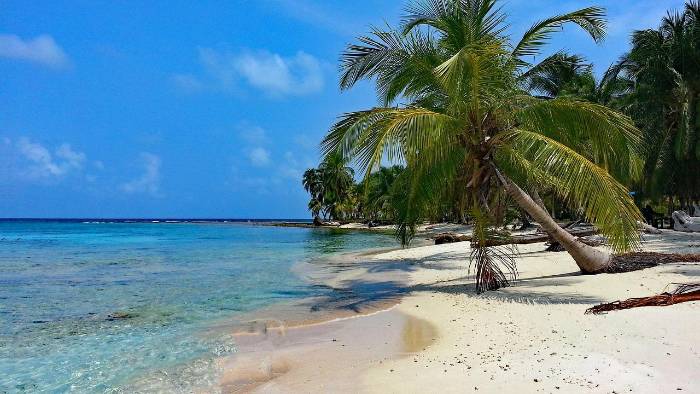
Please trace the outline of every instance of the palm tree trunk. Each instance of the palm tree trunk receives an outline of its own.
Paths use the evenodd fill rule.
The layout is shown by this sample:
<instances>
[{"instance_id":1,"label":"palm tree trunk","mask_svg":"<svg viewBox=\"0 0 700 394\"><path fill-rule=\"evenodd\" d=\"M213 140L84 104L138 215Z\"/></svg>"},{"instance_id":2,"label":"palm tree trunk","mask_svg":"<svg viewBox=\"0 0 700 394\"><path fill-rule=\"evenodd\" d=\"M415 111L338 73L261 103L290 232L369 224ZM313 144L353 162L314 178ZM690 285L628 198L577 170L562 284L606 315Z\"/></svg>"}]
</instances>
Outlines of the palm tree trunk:
<instances>
[{"instance_id":1,"label":"palm tree trunk","mask_svg":"<svg viewBox=\"0 0 700 394\"><path fill-rule=\"evenodd\" d=\"M526 193L517 185L512 181L501 174L499 170L494 166L497 175L506 190L513 200L537 222L540 224L547 234L561 244L573 258L582 272L591 274L603 271L608 265L612 258L611 254L594 248L581 242L578 238L561 228L547 212L543 209Z\"/></svg>"},{"instance_id":2,"label":"palm tree trunk","mask_svg":"<svg viewBox=\"0 0 700 394\"><path fill-rule=\"evenodd\" d=\"M536 188L533 188L530 194L533 199L537 204L539 206L546 211L547 210L545 205Z\"/></svg>"}]
</instances>

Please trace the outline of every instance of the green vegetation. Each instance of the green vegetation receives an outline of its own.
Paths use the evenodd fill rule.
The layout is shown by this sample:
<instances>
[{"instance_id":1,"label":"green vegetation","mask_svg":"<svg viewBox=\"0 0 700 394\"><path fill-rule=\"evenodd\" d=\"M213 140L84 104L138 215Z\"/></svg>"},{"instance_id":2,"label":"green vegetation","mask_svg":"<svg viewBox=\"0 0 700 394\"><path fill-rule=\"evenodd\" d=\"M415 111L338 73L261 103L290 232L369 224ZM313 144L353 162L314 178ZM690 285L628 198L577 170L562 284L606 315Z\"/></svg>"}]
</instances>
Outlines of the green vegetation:
<instances>
[{"instance_id":1,"label":"green vegetation","mask_svg":"<svg viewBox=\"0 0 700 394\"><path fill-rule=\"evenodd\" d=\"M361 37L342 54L340 89L349 89L362 79L374 81L381 106L342 115L321 143L325 161L351 162L365 175L361 185L346 189L343 205L334 193L335 211L322 198L309 207L339 219L337 206L343 206L345 217L395 221L402 243L409 243L418 224L427 220L473 221L475 225L472 260L475 265L478 292L508 285L508 279L501 269L514 273L512 255L495 247L487 247L488 240L501 235L493 230L517 216L532 218L570 253L583 272L601 272L611 263L612 255L585 245L559 227L547 211L563 210L594 224L607 236L615 254L637 248L639 241L636 222L642 218L628 190L639 190L637 204L662 197L688 204L699 197L700 149L700 94L698 41L698 2L688 2L684 13L665 18L660 29L634 33L632 50L597 80L592 67L580 56L559 52L534 64L529 61L538 56L550 37L566 24L580 27L597 43L605 37L605 14L602 8L590 7L537 22L515 43L505 35L506 18L494 0L428 0L409 3L399 28L373 29L369 35ZM404 163L406 167L393 171L379 166L384 161Z\"/></svg>"},{"instance_id":2,"label":"green vegetation","mask_svg":"<svg viewBox=\"0 0 700 394\"><path fill-rule=\"evenodd\" d=\"M633 32L631 50L605 72L601 80L597 83L591 67L581 56L558 53L551 64L546 64L530 76L529 85L530 90L545 97L570 97L598 103L628 114L643 132L643 176L636 182L630 179L621 179L633 190L638 192L636 197L639 205L650 203L656 206L666 206L669 212L677 208L686 209L700 198L700 168L700 1L689 1L681 12L671 12L661 22L659 28Z\"/></svg>"},{"instance_id":3,"label":"green vegetation","mask_svg":"<svg viewBox=\"0 0 700 394\"><path fill-rule=\"evenodd\" d=\"M319 167L314 169L308 169L303 176L303 184L306 190L311 195L311 199L308 205L309 209L313 214L315 218L322 214L324 218L341 219L346 212L347 207L353 203L351 193L354 186L354 170L347 166L348 160L337 154L328 154Z\"/></svg>"},{"instance_id":4,"label":"green vegetation","mask_svg":"<svg viewBox=\"0 0 700 394\"><path fill-rule=\"evenodd\" d=\"M303 184L306 190L311 196L308 206L314 217L316 223L320 223L321 217L330 220L363 220L373 222L391 222L394 218L394 212L391 203L393 188L396 179L403 170L403 166L382 167L358 184L354 182L354 170L348 166L348 159L336 153L327 155L319 167L306 170L303 176Z\"/></svg>"},{"instance_id":5,"label":"green vegetation","mask_svg":"<svg viewBox=\"0 0 700 394\"><path fill-rule=\"evenodd\" d=\"M659 29L638 31L633 34L631 51L620 61L619 68L636 83L628 95L626 109L644 132L646 155L644 178L641 187L644 196L656 200L665 197L669 199L671 211L677 200L684 209L693 201L697 202L700 197L700 1L689 1L682 13L670 13L661 23Z\"/></svg>"}]
</instances>

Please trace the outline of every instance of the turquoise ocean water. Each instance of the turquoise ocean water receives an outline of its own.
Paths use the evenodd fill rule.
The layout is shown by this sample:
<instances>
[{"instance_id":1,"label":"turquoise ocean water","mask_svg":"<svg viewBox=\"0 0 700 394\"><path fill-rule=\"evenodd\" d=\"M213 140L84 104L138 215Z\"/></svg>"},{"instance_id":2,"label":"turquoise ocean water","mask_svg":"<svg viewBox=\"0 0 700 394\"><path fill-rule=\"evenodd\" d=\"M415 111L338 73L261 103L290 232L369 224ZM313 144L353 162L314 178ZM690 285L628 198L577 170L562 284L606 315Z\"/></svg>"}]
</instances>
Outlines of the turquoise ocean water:
<instances>
[{"instance_id":1,"label":"turquoise ocean water","mask_svg":"<svg viewBox=\"0 0 700 394\"><path fill-rule=\"evenodd\" d=\"M0 221L0 392L116 392L133 390L133 381L150 380L148 390L159 390L149 375L168 381L166 387L183 389L211 384L215 377L214 358L235 352L235 343L229 335L200 335L212 326L240 314L282 301L322 295L330 290L304 282L289 269L296 263L346 251L397 245L390 235L320 229L271 227L237 223L94 223L56 221Z\"/></svg>"}]
</instances>

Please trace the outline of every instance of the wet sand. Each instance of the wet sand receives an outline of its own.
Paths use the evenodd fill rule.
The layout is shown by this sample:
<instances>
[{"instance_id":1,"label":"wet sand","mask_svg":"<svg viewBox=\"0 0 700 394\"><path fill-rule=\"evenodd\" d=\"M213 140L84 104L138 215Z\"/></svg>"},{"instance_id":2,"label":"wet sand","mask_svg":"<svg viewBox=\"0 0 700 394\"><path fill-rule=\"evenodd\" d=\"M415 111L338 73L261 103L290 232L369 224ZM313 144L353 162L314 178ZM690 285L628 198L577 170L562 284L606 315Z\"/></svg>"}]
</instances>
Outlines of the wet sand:
<instances>
[{"instance_id":1,"label":"wet sand","mask_svg":"<svg viewBox=\"0 0 700 394\"><path fill-rule=\"evenodd\" d=\"M427 321L393 309L354 318L350 317L320 324L283 328L274 328L258 334L238 337L238 354L224 362L224 374L221 380L222 391L227 392L306 392L312 386L316 392L356 392L362 389L361 382L357 377L391 359L395 359L424 350L436 339L436 329Z\"/></svg>"}]
</instances>

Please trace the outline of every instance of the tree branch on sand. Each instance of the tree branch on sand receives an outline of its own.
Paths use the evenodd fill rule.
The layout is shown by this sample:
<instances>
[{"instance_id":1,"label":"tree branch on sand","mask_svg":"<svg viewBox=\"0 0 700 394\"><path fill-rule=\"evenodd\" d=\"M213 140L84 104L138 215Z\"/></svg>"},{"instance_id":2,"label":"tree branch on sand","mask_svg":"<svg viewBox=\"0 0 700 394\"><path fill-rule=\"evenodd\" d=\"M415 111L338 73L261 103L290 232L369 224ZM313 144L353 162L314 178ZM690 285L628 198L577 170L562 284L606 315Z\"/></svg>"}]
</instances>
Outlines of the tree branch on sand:
<instances>
[{"instance_id":1,"label":"tree branch on sand","mask_svg":"<svg viewBox=\"0 0 700 394\"><path fill-rule=\"evenodd\" d=\"M692 301L700 301L700 283L693 283L691 284L681 284L672 292L665 292L655 296L635 298L631 298L623 301L618 301L597 305L586 310L585 314L602 314L610 311L628 309L647 306L667 306L680 303Z\"/></svg>"},{"instance_id":2,"label":"tree branch on sand","mask_svg":"<svg viewBox=\"0 0 700 394\"><path fill-rule=\"evenodd\" d=\"M543 242L551 240L550 236L545 233L543 234L534 234L496 238L486 240L485 246L497 246L511 244L519 245L522 244L529 244ZM445 233L440 233L434 236L433 237L436 245L447 243L461 242L468 241L472 241L473 237L469 235L447 232ZM576 229L566 230L571 234L578 237L583 237L598 234L599 230L593 227L592 228ZM579 239L583 242L587 242L583 239Z\"/></svg>"}]
</instances>

